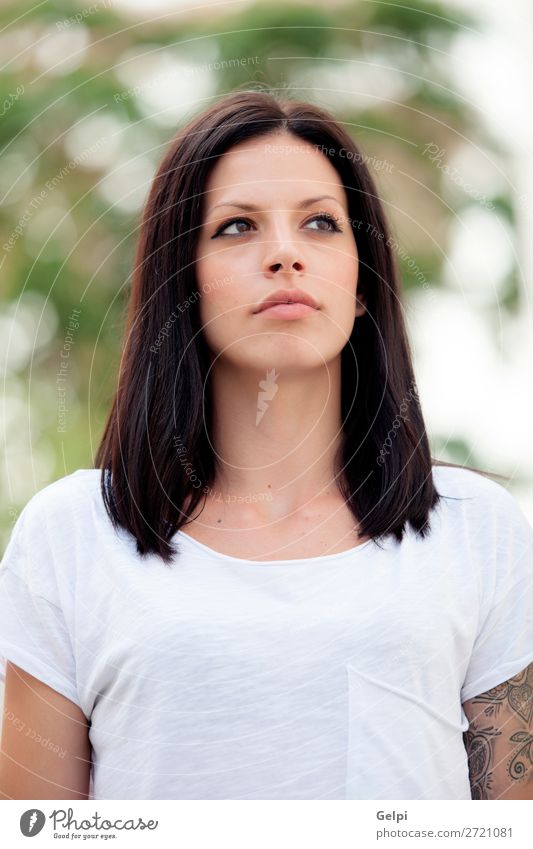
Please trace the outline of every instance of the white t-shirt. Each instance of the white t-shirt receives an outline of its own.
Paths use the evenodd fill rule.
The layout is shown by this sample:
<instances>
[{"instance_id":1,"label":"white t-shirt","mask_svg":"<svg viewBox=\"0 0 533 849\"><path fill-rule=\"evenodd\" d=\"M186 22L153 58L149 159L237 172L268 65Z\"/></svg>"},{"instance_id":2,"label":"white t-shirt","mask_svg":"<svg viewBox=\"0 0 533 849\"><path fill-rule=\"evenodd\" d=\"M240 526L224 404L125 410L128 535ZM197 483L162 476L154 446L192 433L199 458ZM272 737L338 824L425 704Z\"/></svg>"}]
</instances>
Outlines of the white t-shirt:
<instances>
[{"instance_id":1,"label":"white t-shirt","mask_svg":"<svg viewBox=\"0 0 533 849\"><path fill-rule=\"evenodd\" d=\"M533 660L533 532L516 500L500 484L464 469L434 467L436 488L445 498L432 514L432 533L422 541L410 528L400 545L392 536L378 546L371 540L346 552L303 559L260 562L223 555L178 531L179 553L170 567L154 556L143 559L136 552L134 538L110 525L100 494L100 470L79 470L45 487L28 501L15 525L0 568L0 653L76 703L91 721L90 738L93 750L92 799L471 799L463 735L469 724L461 703L516 675Z\"/></svg>"}]
</instances>

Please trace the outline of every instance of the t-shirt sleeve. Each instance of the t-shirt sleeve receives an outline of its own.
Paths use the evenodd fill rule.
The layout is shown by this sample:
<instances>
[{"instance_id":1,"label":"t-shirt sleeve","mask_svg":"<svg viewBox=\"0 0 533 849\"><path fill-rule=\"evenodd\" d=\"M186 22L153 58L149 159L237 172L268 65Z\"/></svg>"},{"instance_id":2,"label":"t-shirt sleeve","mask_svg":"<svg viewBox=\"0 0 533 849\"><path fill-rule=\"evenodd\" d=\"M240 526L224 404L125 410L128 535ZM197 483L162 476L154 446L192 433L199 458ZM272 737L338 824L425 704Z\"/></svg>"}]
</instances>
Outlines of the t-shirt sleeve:
<instances>
[{"instance_id":1,"label":"t-shirt sleeve","mask_svg":"<svg viewBox=\"0 0 533 849\"><path fill-rule=\"evenodd\" d=\"M533 530L517 500L502 486L491 482L492 499L483 506L484 520L478 523L478 550L486 554L481 556L480 605L477 634L461 691L461 703L493 688L519 673L533 661Z\"/></svg>"},{"instance_id":2,"label":"t-shirt sleeve","mask_svg":"<svg viewBox=\"0 0 533 849\"><path fill-rule=\"evenodd\" d=\"M21 512L13 528L0 567L0 655L4 669L6 661L10 661L80 706L76 683L75 659L70 635L62 608L68 595L66 588L59 586L55 566L54 551L48 531L46 511L46 493L44 489L31 499Z\"/></svg>"}]
</instances>

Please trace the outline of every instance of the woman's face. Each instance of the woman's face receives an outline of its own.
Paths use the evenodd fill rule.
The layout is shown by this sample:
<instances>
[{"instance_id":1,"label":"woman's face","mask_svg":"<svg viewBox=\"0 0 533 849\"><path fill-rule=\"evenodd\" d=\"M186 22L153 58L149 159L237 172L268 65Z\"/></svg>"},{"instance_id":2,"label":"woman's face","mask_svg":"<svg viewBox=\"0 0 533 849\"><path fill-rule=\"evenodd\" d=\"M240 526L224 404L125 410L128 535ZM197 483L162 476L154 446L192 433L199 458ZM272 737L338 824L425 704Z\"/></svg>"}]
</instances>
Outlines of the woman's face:
<instances>
[{"instance_id":1,"label":"woman's face","mask_svg":"<svg viewBox=\"0 0 533 849\"><path fill-rule=\"evenodd\" d=\"M205 188L203 218L198 241L196 267L200 314L205 339L212 353L242 367L261 370L275 368L286 369L323 365L339 355L351 335L355 317L365 311L364 307L356 303L358 260L355 238L350 225L346 193L338 173L325 156L310 144L288 133L276 133L242 142L218 159ZM315 306L294 305L257 311L264 299L283 290L290 293L295 289L313 299Z\"/></svg>"}]
</instances>

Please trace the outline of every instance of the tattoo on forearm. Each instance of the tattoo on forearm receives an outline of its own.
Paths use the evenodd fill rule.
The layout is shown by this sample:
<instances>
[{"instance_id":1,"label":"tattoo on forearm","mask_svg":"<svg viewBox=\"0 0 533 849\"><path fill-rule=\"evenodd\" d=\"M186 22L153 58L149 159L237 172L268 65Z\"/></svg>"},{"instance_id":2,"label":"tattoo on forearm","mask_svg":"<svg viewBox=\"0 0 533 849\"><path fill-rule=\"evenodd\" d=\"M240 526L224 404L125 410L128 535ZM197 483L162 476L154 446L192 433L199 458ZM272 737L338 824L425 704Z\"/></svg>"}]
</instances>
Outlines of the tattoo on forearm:
<instances>
[{"instance_id":1,"label":"tattoo on forearm","mask_svg":"<svg viewBox=\"0 0 533 849\"><path fill-rule=\"evenodd\" d=\"M497 715L502 705L507 706L530 727L533 717L533 664L530 664L526 669L506 682L488 691L475 699L473 703L485 703L489 706L485 710L486 715L492 715L493 711Z\"/></svg>"},{"instance_id":2,"label":"tattoo on forearm","mask_svg":"<svg viewBox=\"0 0 533 849\"><path fill-rule=\"evenodd\" d=\"M511 742L524 743L512 759L509 765L509 774L512 779L519 780L524 777L527 773L529 766L533 765L532 751L533 739L533 734L523 731L514 733L510 738Z\"/></svg>"},{"instance_id":3,"label":"tattoo on forearm","mask_svg":"<svg viewBox=\"0 0 533 849\"><path fill-rule=\"evenodd\" d=\"M494 759L493 739L502 733L493 727L481 728L475 721L463 736L466 750L468 754L468 765L472 799L489 799L493 781L493 777L491 769Z\"/></svg>"},{"instance_id":4,"label":"tattoo on forearm","mask_svg":"<svg viewBox=\"0 0 533 849\"><path fill-rule=\"evenodd\" d=\"M530 664L526 669L506 682L471 700L473 705L480 705L480 711L470 724L470 728L463 736L468 758L469 773L473 799L489 799L494 777L493 773L496 768L504 770L510 785L525 778L533 764L533 664ZM509 742L509 758L505 764L495 762L496 740L501 735ZM502 712L502 708L517 720L514 724L507 719L500 730L487 722L490 717L495 718ZM518 722L520 729L515 729Z\"/></svg>"}]
</instances>

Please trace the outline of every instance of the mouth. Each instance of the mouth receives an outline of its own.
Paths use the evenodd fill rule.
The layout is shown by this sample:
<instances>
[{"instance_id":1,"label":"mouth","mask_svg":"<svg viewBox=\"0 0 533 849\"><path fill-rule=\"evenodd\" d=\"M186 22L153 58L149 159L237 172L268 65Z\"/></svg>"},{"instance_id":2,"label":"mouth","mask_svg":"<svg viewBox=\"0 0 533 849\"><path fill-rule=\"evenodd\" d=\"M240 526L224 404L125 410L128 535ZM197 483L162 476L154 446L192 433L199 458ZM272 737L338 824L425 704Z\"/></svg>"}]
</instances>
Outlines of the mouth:
<instances>
[{"instance_id":1,"label":"mouth","mask_svg":"<svg viewBox=\"0 0 533 849\"><path fill-rule=\"evenodd\" d=\"M318 309L301 302L286 303L284 302L278 302L260 310L258 314L271 319L298 319L314 313L318 312Z\"/></svg>"},{"instance_id":2,"label":"mouth","mask_svg":"<svg viewBox=\"0 0 533 849\"><path fill-rule=\"evenodd\" d=\"M311 295L298 289L290 290L279 290L266 297L254 311L254 314L263 314L268 317L297 318L310 314L319 310L319 306Z\"/></svg>"}]
</instances>

